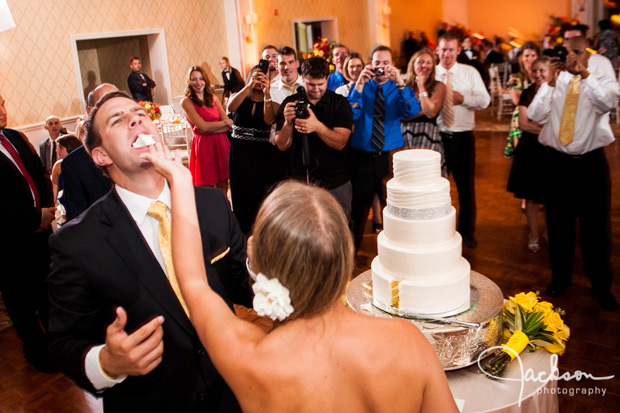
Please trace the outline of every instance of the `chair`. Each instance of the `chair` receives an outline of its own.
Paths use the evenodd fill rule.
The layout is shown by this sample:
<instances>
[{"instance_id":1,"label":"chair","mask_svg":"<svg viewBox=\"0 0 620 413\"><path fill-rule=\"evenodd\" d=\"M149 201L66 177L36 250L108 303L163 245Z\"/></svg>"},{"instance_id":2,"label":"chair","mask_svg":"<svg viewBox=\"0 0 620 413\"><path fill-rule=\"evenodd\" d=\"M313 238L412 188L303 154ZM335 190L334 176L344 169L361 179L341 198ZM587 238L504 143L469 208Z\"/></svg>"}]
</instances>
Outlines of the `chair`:
<instances>
[{"instance_id":1,"label":"chair","mask_svg":"<svg viewBox=\"0 0 620 413\"><path fill-rule=\"evenodd\" d=\"M162 122L164 120L171 119L175 112L174 111L173 107L170 105L160 105L160 110Z\"/></svg>"},{"instance_id":2,"label":"chair","mask_svg":"<svg viewBox=\"0 0 620 413\"><path fill-rule=\"evenodd\" d=\"M503 86L501 80L498 67L497 65L491 65L489 68L490 90L493 105L497 111L497 119L500 120L502 115L512 115L514 110L514 106L509 92L506 91Z\"/></svg>"},{"instance_id":3,"label":"chair","mask_svg":"<svg viewBox=\"0 0 620 413\"><path fill-rule=\"evenodd\" d=\"M189 161L189 155L190 149L188 137L188 128L184 121L180 123L162 123L161 128L163 143L168 146L171 151L179 150L183 163L187 164Z\"/></svg>"}]
</instances>

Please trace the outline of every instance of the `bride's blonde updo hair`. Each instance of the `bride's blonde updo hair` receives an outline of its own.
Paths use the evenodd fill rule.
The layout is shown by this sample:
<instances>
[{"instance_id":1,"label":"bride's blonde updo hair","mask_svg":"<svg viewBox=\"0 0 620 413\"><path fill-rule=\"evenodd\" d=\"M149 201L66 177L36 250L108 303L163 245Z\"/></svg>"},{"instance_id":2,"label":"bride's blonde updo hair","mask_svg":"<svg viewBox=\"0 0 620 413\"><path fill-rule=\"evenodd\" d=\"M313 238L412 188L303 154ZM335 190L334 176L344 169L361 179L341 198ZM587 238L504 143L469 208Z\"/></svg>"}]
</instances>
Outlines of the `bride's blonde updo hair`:
<instances>
[{"instance_id":1,"label":"bride's blonde updo hair","mask_svg":"<svg viewBox=\"0 0 620 413\"><path fill-rule=\"evenodd\" d=\"M288 181L279 185L264 201L258 213L253 229L253 254L252 265L256 273L261 272L268 278L276 278L289 290L291 301L294 311L286 320L315 315L323 311L343 294L354 267L354 246L346 218L340 205L330 193L324 189L292 181Z\"/></svg>"}]
</instances>

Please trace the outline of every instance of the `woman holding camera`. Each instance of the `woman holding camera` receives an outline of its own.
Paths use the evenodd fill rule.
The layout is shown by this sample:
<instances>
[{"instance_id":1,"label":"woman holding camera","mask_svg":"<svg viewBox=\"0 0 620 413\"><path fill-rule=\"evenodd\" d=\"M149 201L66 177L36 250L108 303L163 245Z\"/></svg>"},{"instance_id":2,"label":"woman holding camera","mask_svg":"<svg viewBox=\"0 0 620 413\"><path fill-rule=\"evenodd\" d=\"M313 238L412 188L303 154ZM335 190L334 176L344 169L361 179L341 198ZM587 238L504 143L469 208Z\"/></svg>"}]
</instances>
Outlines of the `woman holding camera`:
<instances>
[{"instance_id":1,"label":"woman holding camera","mask_svg":"<svg viewBox=\"0 0 620 413\"><path fill-rule=\"evenodd\" d=\"M271 126L274 122L279 105L271 100L270 91L270 82L268 76L256 66L251 71L244 88L230 97L227 109L232 115L233 121L231 147L229 161L231 194L233 209L243 233L249 234L260 204L273 185L284 178L284 162L283 153L270 142Z\"/></svg>"},{"instance_id":2,"label":"woman holding camera","mask_svg":"<svg viewBox=\"0 0 620 413\"><path fill-rule=\"evenodd\" d=\"M354 268L354 248L347 221L340 205L328 191L296 182L286 182L274 190L267 198L258 213L252 236L248 241L248 255L252 268L258 273L253 288L255 293L254 306L258 313L274 319L274 328L269 332L237 317L210 287L206 277L193 189L186 170L179 161L166 160L166 149L157 143L144 155L170 183L172 200L172 251L176 274L194 326L212 361L237 398L243 411L250 412L270 411L441 412L458 412L446 378L434 350L416 327L404 319L380 319L351 312L340 300Z\"/></svg>"}]
</instances>

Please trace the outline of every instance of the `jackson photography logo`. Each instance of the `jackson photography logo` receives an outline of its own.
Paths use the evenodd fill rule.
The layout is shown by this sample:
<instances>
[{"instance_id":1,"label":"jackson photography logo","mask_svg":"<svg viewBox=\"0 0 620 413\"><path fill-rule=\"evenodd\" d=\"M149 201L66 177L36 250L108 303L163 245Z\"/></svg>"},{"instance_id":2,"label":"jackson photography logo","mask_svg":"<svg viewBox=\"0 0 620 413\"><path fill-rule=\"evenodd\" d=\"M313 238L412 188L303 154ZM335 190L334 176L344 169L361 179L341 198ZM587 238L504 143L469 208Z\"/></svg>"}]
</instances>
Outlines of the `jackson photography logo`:
<instances>
[{"instance_id":1,"label":"jackson photography logo","mask_svg":"<svg viewBox=\"0 0 620 413\"><path fill-rule=\"evenodd\" d=\"M520 408L522 402L525 383L530 382L545 383L552 380L558 381L562 380L566 381L577 380L575 381L588 380L600 381L613 379L615 375L598 377L591 374L577 370L573 373L567 372L560 374L558 367L558 354L551 354L549 372L540 370L537 374L532 368L525 369L521 358L517 352L508 347L502 346L494 346L483 351L478 357L477 362L480 372L495 380L514 381L521 382L520 387L518 405ZM485 355L496 349L512 352L515 357L514 361L517 359L520 371L520 378L509 378L493 375L483 370L481 362ZM576 394L591 395L605 395L607 388L595 386L594 388L550 388L542 387L537 390L537 394L565 394L572 396Z\"/></svg>"}]
</instances>

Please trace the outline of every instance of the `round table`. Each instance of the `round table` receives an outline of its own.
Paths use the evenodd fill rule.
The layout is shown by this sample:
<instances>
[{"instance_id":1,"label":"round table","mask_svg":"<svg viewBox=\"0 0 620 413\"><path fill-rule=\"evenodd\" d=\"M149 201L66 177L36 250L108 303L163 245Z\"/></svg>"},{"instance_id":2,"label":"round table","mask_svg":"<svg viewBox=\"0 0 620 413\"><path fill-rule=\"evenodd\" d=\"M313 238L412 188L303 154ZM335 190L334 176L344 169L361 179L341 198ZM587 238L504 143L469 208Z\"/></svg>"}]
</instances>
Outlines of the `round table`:
<instances>
[{"instance_id":1,"label":"round table","mask_svg":"<svg viewBox=\"0 0 620 413\"><path fill-rule=\"evenodd\" d=\"M458 370L446 371L448 382L454 398L461 412L491 412L514 413L518 412L537 413L545 413L558 412L557 381L552 379L553 359L557 364L557 356L553 358L551 354L543 350L530 352L526 349L520 356L522 367L517 359L513 360L508 366L500 379L496 381L490 379L480 372L477 364Z\"/></svg>"}]
</instances>

